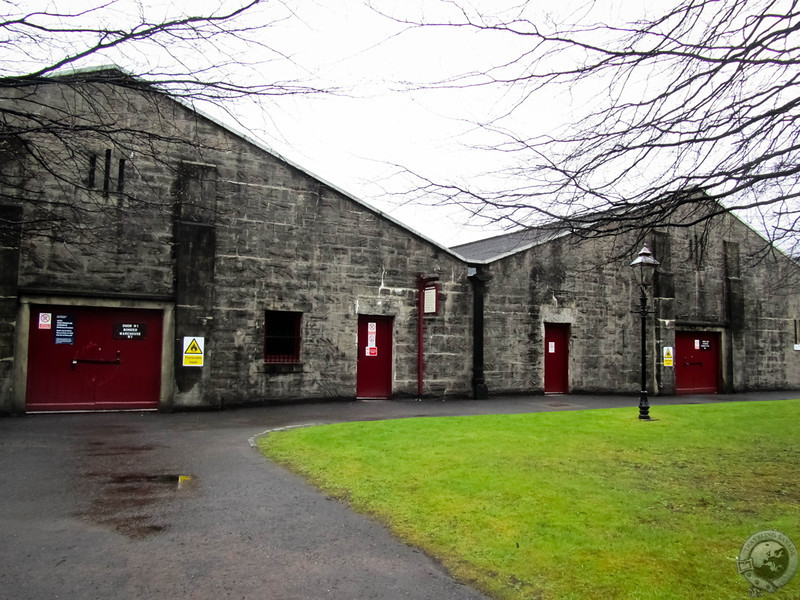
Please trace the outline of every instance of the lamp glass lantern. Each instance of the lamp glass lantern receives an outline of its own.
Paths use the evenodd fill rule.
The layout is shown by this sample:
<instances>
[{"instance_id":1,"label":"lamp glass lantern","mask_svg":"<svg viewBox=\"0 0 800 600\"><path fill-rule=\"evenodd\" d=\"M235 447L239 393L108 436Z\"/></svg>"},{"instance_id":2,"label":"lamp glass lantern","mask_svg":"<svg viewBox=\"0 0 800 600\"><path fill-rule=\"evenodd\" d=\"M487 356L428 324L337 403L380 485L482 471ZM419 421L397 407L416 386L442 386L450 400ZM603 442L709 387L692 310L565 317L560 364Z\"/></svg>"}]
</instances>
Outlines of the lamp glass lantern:
<instances>
[{"instance_id":1,"label":"lamp glass lantern","mask_svg":"<svg viewBox=\"0 0 800 600\"><path fill-rule=\"evenodd\" d=\"M636 258L630 265L633 270L635 279L638 285L642 288L646 288L651 285L655 272L660 263L654 258L647 245L644 245Z\"/></svg>"}]
</instances>

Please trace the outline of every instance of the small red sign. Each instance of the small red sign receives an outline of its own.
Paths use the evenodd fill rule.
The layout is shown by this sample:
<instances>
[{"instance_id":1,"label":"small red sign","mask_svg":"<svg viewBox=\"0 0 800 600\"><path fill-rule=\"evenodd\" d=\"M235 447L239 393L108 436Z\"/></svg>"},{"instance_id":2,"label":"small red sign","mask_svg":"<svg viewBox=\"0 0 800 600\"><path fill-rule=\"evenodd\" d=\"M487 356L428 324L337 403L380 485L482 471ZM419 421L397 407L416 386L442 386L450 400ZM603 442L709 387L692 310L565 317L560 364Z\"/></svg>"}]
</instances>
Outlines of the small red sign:
<instances>
[{"instance_id":1,"label":"small red sign","mask_svg":"<svg viewBox=\"0 0 800 600\"><path fill-rule=\"evenodd\" d=\"M38 329L51 329L52 317L52 313L40 313L38 321Z\"/></svg>"},{"instance_id":2,"label":"small red sign","mask_svg":"<svg viewBox=\"0 0 800 600\"><path fill-rule=\"evenodd\" d=\"M366 350L366 355L369 356L377 356L378 354L377 347L367 347Z\"/></svg>"}]
</instances>

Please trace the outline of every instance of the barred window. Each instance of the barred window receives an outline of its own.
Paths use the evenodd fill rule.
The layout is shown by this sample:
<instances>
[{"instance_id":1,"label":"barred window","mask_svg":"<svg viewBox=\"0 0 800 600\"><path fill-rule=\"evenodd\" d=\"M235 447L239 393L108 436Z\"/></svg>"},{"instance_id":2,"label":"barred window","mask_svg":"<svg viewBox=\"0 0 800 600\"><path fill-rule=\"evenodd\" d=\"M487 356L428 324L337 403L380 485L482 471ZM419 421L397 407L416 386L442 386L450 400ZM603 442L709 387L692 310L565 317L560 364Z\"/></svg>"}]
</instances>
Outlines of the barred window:
<instances>
[{"instance_id":1,"label":"barred window","mask_svg":"<svg viewBox=\"0 0 800 600\"><path fill-rule=\"evenodd\" d=\"M112 184L112 150L107 148L104 152L104 159L102 175L102 186L104 195L108 195L111 190ZM93 189L97 186L98 164L98 154L89 154L89 159L87 183L88 188ZM117 172L116 191L120 192L124 191L125 179L126 159L120 158L117 164Z\"/></svg>"},{"instance_id":2,"label":"barred window","mask_svg":"<svg viewBox=\"0 0 800 600\"><path fill-rule=\"evenodd\" d=\"M265 311L264 361L268 363L298 363L300 359L302 313L289 311Z\"/></svg>"}]
</instances>

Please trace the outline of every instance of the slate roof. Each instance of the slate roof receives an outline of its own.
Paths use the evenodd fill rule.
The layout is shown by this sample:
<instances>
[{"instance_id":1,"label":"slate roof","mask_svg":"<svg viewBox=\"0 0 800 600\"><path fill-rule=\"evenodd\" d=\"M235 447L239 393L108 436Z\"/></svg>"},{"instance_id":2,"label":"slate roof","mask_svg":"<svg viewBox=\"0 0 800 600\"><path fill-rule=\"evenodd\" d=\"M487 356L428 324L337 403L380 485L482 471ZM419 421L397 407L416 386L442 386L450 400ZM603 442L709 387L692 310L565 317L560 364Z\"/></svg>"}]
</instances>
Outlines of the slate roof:
<instances>
[{"instance_id":1,"label":"slate roof","mask_svg":"<svg viewBox=\"0 0 800 600\"><path fill-rule=\"evenodd\" d=\"M564 227L553 226L547 227L530 228L452 247L451 250L471 262L490 262L525 250L565 234L567 231Z\"/></svg>"}]
</instances>

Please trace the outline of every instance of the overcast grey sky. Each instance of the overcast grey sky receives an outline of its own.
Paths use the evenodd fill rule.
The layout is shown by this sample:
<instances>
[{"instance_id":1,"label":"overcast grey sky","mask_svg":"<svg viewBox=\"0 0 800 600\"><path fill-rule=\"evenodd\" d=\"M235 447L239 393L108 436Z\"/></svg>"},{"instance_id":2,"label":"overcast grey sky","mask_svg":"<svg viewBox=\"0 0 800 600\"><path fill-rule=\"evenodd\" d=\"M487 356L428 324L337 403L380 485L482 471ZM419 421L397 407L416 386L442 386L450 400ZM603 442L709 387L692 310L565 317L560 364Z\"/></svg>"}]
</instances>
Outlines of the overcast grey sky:
<instances>
[{"instance_id":1,"label":"overcast grey sky","mask_svg":"<svg viewBox=\"0 0 800 600\"><path fill-rule=\"evenodd\" d=\"M474 149L488 138L472 123L501 114L527 90L519 86L512 91L477 87L465 89L424 89L423 84L440 81L463 73L488 69L520 54L524 40L516 36L447 28L410 28L380 14L364 0L268 0L247 15L247 24L272 23L255 37L281 56L255 44L230 44L220 56L234 54L244 63L264 62L256 68L229 68L231 76L249 84L261 80L296 80L339 90L336 95L279 97L256 109L246 101L233 108L242 127L279 153L447 246L497 233L498 227L470 225L468 215L451 207L436 210L403 203L403 197L384 193L403 189L406 179L396 176L396 164L436 180L461 182L504 166L498 153ZM244 0L179 0L155 2L150 0L111 0L84 16L93 23L124 24L136 21L143 14L150 23L181 13L194 14L243 4ZM645 8L639 0L544 0L527 3L524 16L533 20L576 18L591 11L594 17L609 21ZM512 125L529 134L545 132L577 116L591 99L555 89L518 114ZM169 68L178 59L191 69L194 61L202 62L195 52L164 51L146 45L89 59L90 64L113 62L134 73ZM445 20L458 16L458 6L446 0L371 0L375 8L403 19ZM36 9L74 13L81 7L98 7L99 0L31 0L20 4L26 12ZM469 0L461 5L507 16L518 14L520 0ZM52 48L37 47L35 53L56 55L67 50L56 44ZM203 107L225 121L229 116L213 107ZM212 54L208 48L201 51L206 59Z\"/></svg>"}]
</instances>

